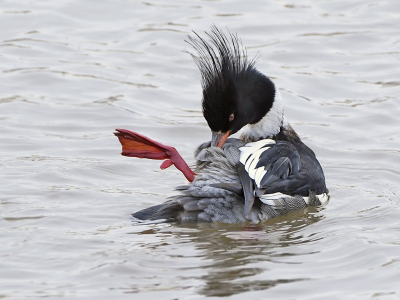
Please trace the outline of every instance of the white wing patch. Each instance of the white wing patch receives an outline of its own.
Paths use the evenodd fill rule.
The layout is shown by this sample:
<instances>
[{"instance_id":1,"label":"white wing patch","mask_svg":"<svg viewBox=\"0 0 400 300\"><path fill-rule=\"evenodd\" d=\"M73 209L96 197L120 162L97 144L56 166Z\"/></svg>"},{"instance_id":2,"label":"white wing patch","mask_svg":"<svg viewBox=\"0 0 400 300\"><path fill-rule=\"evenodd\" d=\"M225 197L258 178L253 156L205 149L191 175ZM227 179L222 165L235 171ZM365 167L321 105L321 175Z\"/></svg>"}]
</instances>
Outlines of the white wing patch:
<instances>
[{"instance_id":1,"label":"white wing patch","mask_svg":"<svg viewBox=\"0 0 400 300\"><path fill-rule=\"evenodd\" d=\"M260 183L262 179L267 172L264 168L258 168L255 175L255 179L254 179L257 186L260 186Z\"/></svg>"},{"instance_id":2,"label":"white wing patch","mask_svg":"<svg viewBox=\"0 0 400 300\"><path fill-rule=\"evenodd\" d=\"M271 206L275 206L276 204L276 200L278 200L287 197L292 197L285 194L278 192L277 193L267 194L262 195L259 199L265 204L267 204ZM322 206L326 205L327 204L329 199L329 195L327 193L323 193L315 196L320 200ZM309 197L302 197L306 204L309 205L310 199L309 201Z\"/></svg>"},{"instance_id":3,"label":"white wing patch","mask_svg":"<svg viewBox=\"0 0 400 300\"><path fill-rule=\"evenodd\" d=\"M276 142L271 139L265 139L253 143L249 143L239 149L241 152L240 157L240 161L245 167L245 169L248 173L250 178L255 179L256 186L259 187L261 181L264 176L267 172L263 166L256 168L258 162L261 154L265 151L271 147L263 147L267 145L273 146Z\"/></svg>"},{"instance_id":4,"label":"white wing patch","mask_svg":"<svg viewBox=\"0 0 400 300\"><path fill-rule=\"evenodd\" d=\"M275 200L280 199L288 196L288 195L278 192L270 194L265 194L260 197L260 199L264 204L265 202L263 201L272 200L272 201Z\"/></svg>"},{"instance_id":5,"label":"white wing patch","mask_svg":"<svg viewBox=\"0 0 400 300\"><path fill-rule=\"evenodd\" d=\"M269 205L273 207L276 205L276 200L283 199L281 198L287 197L289 196L282 193L278 192L277 193L267 194L262 195L259 199L265 204Z\"/></svg>"}]
</instances>

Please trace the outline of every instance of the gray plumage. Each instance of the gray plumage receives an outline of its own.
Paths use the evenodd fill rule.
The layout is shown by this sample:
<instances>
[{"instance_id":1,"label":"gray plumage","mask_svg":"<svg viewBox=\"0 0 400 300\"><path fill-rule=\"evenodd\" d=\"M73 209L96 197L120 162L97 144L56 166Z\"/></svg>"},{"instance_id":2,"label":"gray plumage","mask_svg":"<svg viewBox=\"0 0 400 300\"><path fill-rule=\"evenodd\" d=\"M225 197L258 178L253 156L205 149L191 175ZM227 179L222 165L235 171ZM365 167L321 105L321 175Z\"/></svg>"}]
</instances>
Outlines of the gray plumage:
<instances>
[{"instance_id":1,"label":"gray plumage","mask_svg":"<svg viewBox=\"0 0 400 300\"><path fill-rule=\"evenodd\" d=\"M281 199L276 199L274 205L263 204L257 197L247 217L245 216L244 207L245 201L242 194L228 190L222 186L224 185L241 187L238 171L240 152L238 148L244 146L244 142L238 139L230 138L225 143L222 148L210 147L210 142L200 145L195 152L196 164L196 178L190 185L176 187L180 194L172 197L165 203L142 210L133 214L133 217L137 220L159 220L189 222L210 222L237 223L250 221L256 223L302 208L312 205L320 205L319 200L311 192L309 196L310 200L308 205L301 196L286 196ZM236 191L240 191L239 187Z\"/></svg>"}]
</instances>

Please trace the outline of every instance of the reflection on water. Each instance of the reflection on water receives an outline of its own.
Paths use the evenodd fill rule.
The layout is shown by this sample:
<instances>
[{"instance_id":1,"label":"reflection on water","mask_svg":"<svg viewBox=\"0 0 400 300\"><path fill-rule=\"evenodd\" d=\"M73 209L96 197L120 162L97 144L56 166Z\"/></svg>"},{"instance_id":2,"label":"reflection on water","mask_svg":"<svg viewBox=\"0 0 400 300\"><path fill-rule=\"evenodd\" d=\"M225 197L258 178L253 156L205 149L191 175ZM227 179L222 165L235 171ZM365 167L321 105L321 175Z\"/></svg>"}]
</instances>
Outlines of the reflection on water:
<instances>
[{"instance_id":1,"label":"reflection on water","mask_svg":"<svg viewBox=\"0 0 400 300\"><path fill-rule=\"evenodd\" d=\"M285 1L166 1L66 0L27 3L23 0L1 1L0 61L1 92L0 101L0 231L2 246L0 250L0 298L39 298L196 299L225 297L231 299L398 299L400 267L400 171L400 147L399 120L400 112L399 19L400 7L397 1L305 0L296 4ZM121 157L119 143L112 134L115 128L131 129L176 148L190 165L194 163L193 152L197 145L210 139L210 131L201 113L200 75L190 56L182 51L189 48L185 41L187 34L209 30L211 24L237 32L252 58L258 55L258 69L273 79L282 94L287 119L316 154L324 169L331 196L331 202L321 211L300 211L256 226L243 224L237 226L217 224L202 225L152 224L132 226L130 213L162 202L176 193L173 188L184 183L180 172L172 168L160 171L159 162Z\"/></svg>"},{"instance_id":2,"label":"reflection on water","mask_svg":"<svg viewBox=\"0 0 400 300\"><path fill-rule=\"evenodd\" d=\"M202 258L207 261L205 268L207 274L199 278L205 284L200 288L199 293L208 296L217 296L221 297L233 295L248 291L268 289L280 284L308 280L310 278L291 278L290 273L283 278L268 280L253 280L252 277L269 271L264 266L270 264L279 264L282 257L312 254L314 252L299 252L297 248L293 249L284 249L294 245L309 244L317 241L311 236L304 236L303 229L307 226L315 223L324 218L321 214L308 212L317 208L309 208L259 224L230 225L222 224L174 225L174 231L163 230L163 234L173 234L177 240L190 238L196 249L200 250ZM180 232L180 228L188 228L197 230Z\"/></svg>"}]
</instances>

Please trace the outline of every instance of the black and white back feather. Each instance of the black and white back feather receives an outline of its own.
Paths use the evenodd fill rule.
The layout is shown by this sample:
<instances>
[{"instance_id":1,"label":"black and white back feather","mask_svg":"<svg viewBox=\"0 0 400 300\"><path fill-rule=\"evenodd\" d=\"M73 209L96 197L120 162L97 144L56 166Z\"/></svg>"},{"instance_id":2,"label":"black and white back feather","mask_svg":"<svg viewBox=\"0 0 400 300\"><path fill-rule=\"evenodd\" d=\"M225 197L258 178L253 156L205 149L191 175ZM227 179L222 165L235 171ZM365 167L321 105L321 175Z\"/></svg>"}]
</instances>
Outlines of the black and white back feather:
<instances>
[{"instance_id":1,"label":"black and white back feather","mask_svg":"<svg viewBox=\"0 0 400 300\"><path fill-rule=\"evenodd\" d=\"M316 195L321 204L325 204L329 198L326 193L326 189L324 180L324 175L320 166L316 159L314 153L308 148L306 152L301 148L306 147L303 143L299 144L299 149L293 144L286 141L268 139L264 139L257 142L247 144L243 147L239 148L241 152L240 161L244 166L249 178L252 182L254 186L254 196L259 197L262 202L273 205L274 200L283 198L287 196L301 196L306 203L309 203L310 192ZM299 150L302 155L300 157ZM242 181L247 179L245 177Z\"/></svg>"}]
</instances>

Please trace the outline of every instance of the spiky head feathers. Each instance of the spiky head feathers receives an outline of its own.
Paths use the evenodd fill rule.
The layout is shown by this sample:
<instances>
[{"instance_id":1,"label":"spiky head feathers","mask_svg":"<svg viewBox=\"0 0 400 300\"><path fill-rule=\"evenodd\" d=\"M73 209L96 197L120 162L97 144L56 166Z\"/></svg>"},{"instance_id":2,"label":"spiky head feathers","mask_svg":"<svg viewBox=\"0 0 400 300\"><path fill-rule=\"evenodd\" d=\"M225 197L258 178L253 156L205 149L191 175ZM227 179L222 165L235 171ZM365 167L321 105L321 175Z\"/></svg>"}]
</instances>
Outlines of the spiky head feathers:
<instances>
[{"instance_id":1,"label":"spiky head feathers","mask_svg":"<svg viewBox=\"0 0 400 300\"><path fill-rule=\"evenodd\" d=\"M254 68L255 60L248 60L246 50L243 46L237 35L229 33L228 37L221 31L216 26L212 26L211 33L205 33L210 38L210 42L206 41L194 32L197 38L188 37L188 43L193 46L198 55L191 54L195 61L201 73L202 80L203 96L202 106L203 110L203 114L211 130L215 132L229 132L234 133L241 129L246 124L257 122L265 115L272 106L273 98L275 92L273 84L267 77L260 73ZM272 100L264 101L265 97L263 94L268 88L272 94Z\"/></svg>"}]
</instances>

